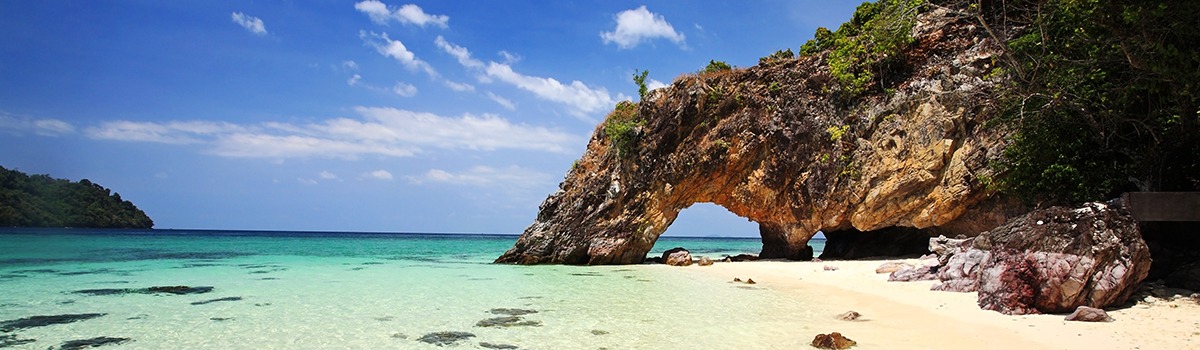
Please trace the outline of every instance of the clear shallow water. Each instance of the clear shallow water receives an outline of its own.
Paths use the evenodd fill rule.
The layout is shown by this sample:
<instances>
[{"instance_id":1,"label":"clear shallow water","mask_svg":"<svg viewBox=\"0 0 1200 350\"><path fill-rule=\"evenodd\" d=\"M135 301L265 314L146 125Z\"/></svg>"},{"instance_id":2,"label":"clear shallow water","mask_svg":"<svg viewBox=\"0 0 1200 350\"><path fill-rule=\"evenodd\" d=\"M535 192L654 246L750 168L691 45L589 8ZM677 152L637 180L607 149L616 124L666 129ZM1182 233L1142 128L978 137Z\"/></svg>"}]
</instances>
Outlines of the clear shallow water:
<instances>
[{"instance_id":1,"label":"clear shallow water","mask_svg":"<svg viewBox=\"0 0 1200 350\"><path fill-rule=\"evenodd\" d=\"M0 322L41 315L101 313L105 315L77 322L11 330L0 335L35 341L10 347L41 350L67 341L105 336L133 339L108 349L209 348L232 349L307 348L377 348L430 349L439 347L416 340L429 333L444 331L470 332L475 336L450 347L479 348L481 343L514 345L524 349L618 349L668 346L758 348L792 348L808 344L787 330L825 322L831 312L809 300L763 288L731 283L697 268L673 268L660 265L576 267L490 265L491 260L510 247L517 236L263 232L31 230L0 229ZM710 257L758 252L762 245L758 239L662 238L651 252L652 256L677 245ZM214 287L203 294L139 293L92 295L75 293L82 290L131 289L177 285ZM479 321L501 316L488 311L498 308L514 308L538 311L519 318L538 325L479 328Z\"/></svg>"}]
</instances>

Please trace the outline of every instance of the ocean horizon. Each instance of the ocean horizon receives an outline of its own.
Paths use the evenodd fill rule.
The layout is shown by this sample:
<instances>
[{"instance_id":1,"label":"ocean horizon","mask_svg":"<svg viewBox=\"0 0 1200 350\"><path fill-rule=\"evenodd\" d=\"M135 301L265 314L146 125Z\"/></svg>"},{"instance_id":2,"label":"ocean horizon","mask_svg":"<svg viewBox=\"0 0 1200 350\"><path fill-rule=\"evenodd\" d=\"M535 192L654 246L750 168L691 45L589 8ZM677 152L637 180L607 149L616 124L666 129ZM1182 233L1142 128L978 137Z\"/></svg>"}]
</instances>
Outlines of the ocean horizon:
<instances>
[{"instance_id":1,"label":"ocean horizon","mask_svg":"<svg viewBox=\"0 0 1200 350\"><path fill-rule=\"evenodd\" d=\"M563 348L643 348L665 345L779 348L805 344L769 341L778 327L754 327L764 321L804 324L820 307L768 289L726 281L703 271L703 267L672 267L650 264L615 266L522 266L491 263L514 243L518 235L500 234L195 230L121 230L0 228L0 331L0 347L36 349L67 345L74 341L110 342L113 349L202 348L246 349L283 348L441 348L435 343L470 348L558 349ZM762 245L759 238L705 237L661 237L649 256L680 245L695 255L719 259L722 255L757 254Z\"/></svg>"}]
</instances>

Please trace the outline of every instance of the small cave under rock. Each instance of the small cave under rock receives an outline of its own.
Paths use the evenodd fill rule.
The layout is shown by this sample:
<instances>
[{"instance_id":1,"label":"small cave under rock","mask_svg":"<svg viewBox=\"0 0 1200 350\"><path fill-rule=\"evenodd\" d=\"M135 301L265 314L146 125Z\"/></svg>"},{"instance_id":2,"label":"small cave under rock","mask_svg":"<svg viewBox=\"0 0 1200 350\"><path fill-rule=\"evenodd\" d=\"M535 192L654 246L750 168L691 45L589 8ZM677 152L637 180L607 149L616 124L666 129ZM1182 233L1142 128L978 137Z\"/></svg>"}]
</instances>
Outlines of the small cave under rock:
<instances>
[{"instance_id":1,"label":"small cave under rock","mask_svg":"<svg viewBox=\"0 0 1200 350\"><path fill-rule=\"evenodd\" d=\"M1139 228L1149 249L1152 260L1150 271L1146 281L1165 279L1166 284L1171 287L1182 288L1200 286L1200 282L1186 278L1187 272L1185 268L1191 265L1200 263L1200 222L1139 222Z\"/></svg>"},{"instance_id":2,"label":"small cave under rock","mask_svg":"<svg viewBox=\"0 0 1200 350\"><path fill-rule=\"evenodd\" d=\"M908 227L891 227L883 229L870 231L861 231L854 229L825 232L826 241L820 259L859 259L875 257L917 257L929 253L929 238L938 236L930 230L924 230Z\"/></svg>"}]
</instances>

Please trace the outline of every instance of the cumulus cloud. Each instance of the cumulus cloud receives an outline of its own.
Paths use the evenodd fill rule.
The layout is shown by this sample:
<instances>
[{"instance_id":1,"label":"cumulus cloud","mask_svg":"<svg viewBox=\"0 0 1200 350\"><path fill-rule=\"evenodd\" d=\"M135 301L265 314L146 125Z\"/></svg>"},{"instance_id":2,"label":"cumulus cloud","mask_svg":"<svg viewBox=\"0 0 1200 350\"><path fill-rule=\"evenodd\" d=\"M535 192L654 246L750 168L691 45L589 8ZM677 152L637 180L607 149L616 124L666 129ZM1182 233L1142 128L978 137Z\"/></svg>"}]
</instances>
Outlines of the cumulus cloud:
<instances>
[{"instance_id":1,"label":"cumulus cloud","mask_svg":"<svg viewBox=\"0 0 1200 350\"><path fill-rule=\"evenodd\" d=\"M347 84L351 86L354 86L359 84L362 78L360 74L354 74L352 77L347 80Z\"/></svg>"},{"instance_id":2,"label":"cumulus cloud","mask_svg":"<svg viewBox=\"0 0 1200 350\"><path fill-rule=\"evenodd\" d=\"M232 21L238 24L250 32L256 35L263 36L267 34L264 23L260 18L248 16L240 12L232 12L231 17Z\"/></svg>"},{"instance_id":3,"label":"cumulus cloud","mask_svg":"<svg viewBox=\"0 0 1200 350\"><path fill-rule=\"evenodd\" d=\"M411 84L400 82L398 82L393 86L392 91L396 94L403 97L412 97L416 95L418 91L417 87Z\"/></svg>"},{"instance_id":4,"label":"cumulus cloud","mask_svg":"<svg viewBox=\"0 0 1200 350\"><path fill-rule=\"evenodd\" d=\"M440 35L434 40L438 48L456 58L459 63L465 67L470 68L482 68L484 63L471 57L469 50L464 47L453 44L447 41Z\"/></svg>"},{"instance_id":5,"label":"cumulus cloud","mask_svg":"<svg viewBox=\"0 0 1200 350\"><path fill-rule=\"evenodd\" d=\"M380 169L382 170L376 170L371 172L365 173L362 176L365 178L375 179L382 180L392 180L393 176L390 172Z\"/></svg>"},{"instance_id":6,"label":"cumulus cloud","mask_svg":"<svg viewBox=\"0 0 1200 350\"><path fill-rule=\"evenodd\" d=\"M152 143L201 145L206 153L224 157L245 158L305 158L309 157L355 159L369 155L392 157L407 157L432 149L454 149L484 151L507 149L560 153L571 153L571 147L581 141L579 136L543 127L514 123L498 116L465 114L458 117L448 117L387 107L355 107L358 118L336 118L305 124L273 122L241 125L221 122L187 121L153 122L118 121L106 122L84 130L87 136L94 139Z\"/></svg>"},{"instance_id":7,"label":"cumulus cloud","mask_svg":"<svg viewBox=\"0 0 1200 350\"><path fill-rule=\"evenodd\" d=\"M17 117L4 114L0 114L0 130L6 130L18 133L31 132L37 135L44 136L59 136L74 133L76 128L70 123L56 119L38 119Z\"/></svg>"},{"instance_id":8,"label":"cumulus cloud","mask_svg":"<svg viewBox=\"0 0 1200 350\"><path fill-rule=\"evenodd\" d=\"M485 94L492 100L503 107L509 110L515 110L517 105L513 102L507 99L493 93L489 91Z\"/></svg>"},{"instance_id":9,"label":"cumulus cloud","mask_svg":"<svg viewBox=\"0 0 1200 350\"><path fill-rule=\"evenodd\" d=\"M374 48L382 55L393 58L410 70L419 70L423 71L432 77L438 76L436 71L426 62L417 58L415 54L407 49L407 48L401 41L390 39L387 33L380 33L360 31L359 36L366 44Z\"/></svg>"},{"instance_id":10,"label":"cumulus cloud","mask_svg":"<svg viewBox=\"0 0 1200 350\"><path fill-rule=\"evenodd\" d=\"M403 24L424 27L430 25L446 28L448 27L449 16L444 15L434 15L425 13L423 9L414 4L407 4L396 8L385 4L377 0L367 0L355 3L355 9L366 14L374 23L382 25L387 25L390 21L394 20Z\"/></svg>"},{"instance_id":11,"label":"cumulus cloud","mask_svg":"<svg viewBox=\"0 0 1200 350\"><path fill-rule=\"evenodd\" d=\"M649 81L646 85L649 90L653 90L667 86L668 85L660 81L653 79L649 79Z\"/></svg>"},{"instance_id":12,"label":"cumulus cloud","mask_svg":"<svg viewBox=\"0 0 1200 350\"><path fill-rule=\"evenodd\" d=\"M616 27L612 32L601 32L600 35L604 43L613 43L622 49L630 49L645 41L660 38L670 40L681 47L685 47L685 35L676 31L671 24L667 22L663 16L650 12L644 5L636 9L626 10L614 16Z\"/></svg>"},{"instance_id":13,"label":"cumulus cloud","mask_svg":"<svg viewBox=\"0 0 1200 350\"><path fill-rule=\"evenodd\" d=\"M485 166L476 166L460 172L451 172L440 169L432 169L421 175L408 177L409 182L416 184L429 183L445 183L450 184L483 187L502 185L507 187L528 188L544 184L552 179L549 175L528 169L522 168L514 165L506 168L496 168Z\"/></svg>"}]
</instances>

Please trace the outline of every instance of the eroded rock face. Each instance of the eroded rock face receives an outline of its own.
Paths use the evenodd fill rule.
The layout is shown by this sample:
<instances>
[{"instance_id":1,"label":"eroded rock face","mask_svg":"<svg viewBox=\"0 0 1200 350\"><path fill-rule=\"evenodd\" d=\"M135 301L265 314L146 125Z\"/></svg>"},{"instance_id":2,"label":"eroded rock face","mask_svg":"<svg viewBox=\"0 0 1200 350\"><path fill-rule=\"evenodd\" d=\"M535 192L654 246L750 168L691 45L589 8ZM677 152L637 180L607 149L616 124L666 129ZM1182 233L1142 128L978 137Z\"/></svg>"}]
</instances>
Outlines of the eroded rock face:
<instances>
[{"instance_id":1,"label":"eroded rock face","mask_svg":"<svg viewBox=\"0 0 1200 350\"><path fill-rule=\"evenodd\" d=\"M672 266L689 266L694 262L688 250L678 247L665 251L662 257L665 264Z\"/></svg>"},{"instance_id":2,"label":"eroded rock face","mask_svg":"<svg viewBox=\"0 0 1200 350\"><path fill-rule=\"evenodd\" d=\"M872 232L898 227L918 229L927 234L976 235L1021 212L1016 204L993 195L979 179L989 176L988 160L1000 155L1003 137L1000 128L982 127L997 112L992 99L995 82L987 79L1002 48L970 17L942 8L932 9L920 15L912 33L917 43L904 55L905 66L871 95L849 98L831 93L839 90L824 53L732 71L681 77L670 86L649 92L635 109L645 124L634 128L635 147L624 152L615 147L603 124L597 127L584 154L555 192L541 204L537 217L512 248L495 261L505 263L625 264L639 263L681 211L695 203L712 202L761 225L762 258L812 259L812 249L806 243L817 232Z\"/></svg>"}]
</instances>

